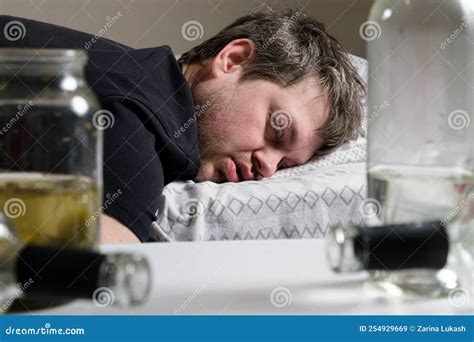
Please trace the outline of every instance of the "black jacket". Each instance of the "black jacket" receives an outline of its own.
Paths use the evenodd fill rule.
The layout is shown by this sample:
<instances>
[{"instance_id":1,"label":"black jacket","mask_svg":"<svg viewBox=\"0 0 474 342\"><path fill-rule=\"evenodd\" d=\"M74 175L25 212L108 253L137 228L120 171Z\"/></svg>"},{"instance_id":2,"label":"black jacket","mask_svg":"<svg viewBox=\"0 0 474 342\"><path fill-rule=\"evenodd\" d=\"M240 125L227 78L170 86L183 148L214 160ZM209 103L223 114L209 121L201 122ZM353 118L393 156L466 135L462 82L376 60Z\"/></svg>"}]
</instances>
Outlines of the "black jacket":
<instances>
[{"instance_id":1,"label":"black jacket","mask_svg":"<svg viewBox=\"0 0 474 342\"><path fill-rule=\"evenodd\" d=\"M20 21L26 28L25 38L14 41L7 40L4 35L0 35L0 47L19 47L40 49L51 48L87 49L89 59L85 71L87 82L97 96L102 107L113 113L114 125L104 131L104 163L103 167L104 189L104 199L120 190L122 194L106 207L105 212L119 220L136 234L141 241L148 241L150 237L149 229L156 218L155 214L164 185L178 179L192 179L196 174L200 164L197 142L197 130L194 114L194 106L191 91L171 50L168 46L140 49L134 49L110 40L102 38L96 39L93 35L54 25L17 17L0 16L0 29L2 33L6 24L14 20ZM186 122L188 126L184 133L175 134Z\"/></svg>"}]
</instances>

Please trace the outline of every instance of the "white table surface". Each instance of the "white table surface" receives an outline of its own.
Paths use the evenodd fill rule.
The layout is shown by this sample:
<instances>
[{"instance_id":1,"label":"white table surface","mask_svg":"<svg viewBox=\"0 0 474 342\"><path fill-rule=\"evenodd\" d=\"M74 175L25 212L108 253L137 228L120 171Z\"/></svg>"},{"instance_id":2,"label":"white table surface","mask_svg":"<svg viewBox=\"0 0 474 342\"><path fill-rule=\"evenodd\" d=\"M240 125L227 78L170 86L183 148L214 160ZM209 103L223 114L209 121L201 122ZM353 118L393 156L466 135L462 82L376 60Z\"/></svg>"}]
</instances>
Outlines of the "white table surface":
<instances>
[{"instance_id":1,"label":"white table surface","mask_svg":"<svg viewBox=\"0 0 474 342\"><path fill-rule=\"evenodd\" d=\"M153 272L153 290L147 303L141 307L133 308L98 307L90 301L75 301L64 306L33 313L55 315L117 314L128 315L172 315L176 314L189 315L271 314L300 314L317 315L346 314L353 315L412 314L416 315L431 314L474 314L473 299L468 304L460 306L451 305L449 299L384 298L369 290L366 273L338 275L331 271L326 260L324 240L318 239L301 240L240 241L159 243L152 243L137 245L106 246L101 249L106 252L117 251L134 251L147 255L151 263ZM271 299L271 292L282 287L286 289L279 298L284 300L273 305Z\"/></svg>"}]
</instances>

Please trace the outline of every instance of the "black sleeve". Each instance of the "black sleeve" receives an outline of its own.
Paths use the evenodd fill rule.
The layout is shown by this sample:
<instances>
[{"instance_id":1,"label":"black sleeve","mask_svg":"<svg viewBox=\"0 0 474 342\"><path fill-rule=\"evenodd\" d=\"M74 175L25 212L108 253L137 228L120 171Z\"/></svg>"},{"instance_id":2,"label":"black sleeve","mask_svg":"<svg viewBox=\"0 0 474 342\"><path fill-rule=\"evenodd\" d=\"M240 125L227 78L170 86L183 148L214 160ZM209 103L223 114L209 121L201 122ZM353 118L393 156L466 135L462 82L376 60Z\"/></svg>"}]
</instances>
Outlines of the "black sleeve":
<instances>
[{"instance_id":1,"label":"black sleeve","mask_svg":"<svg viewBox=\"0 0 474 342\"><path fill-rule=\"evenodd\" d=\"M150 237L149 231L152 222L156 220L156 213L158 206L158 201L163 189L163 169L156 148L156 141L155 136L144 123L147 117L143 115L143 109L135 103L115 97L111 97L101 101L102 107L111 112L114 124L104 130L103 177L103 188L104 212L115 218L129 228L143 242L149 241Z\"/></svg>"}]
</instances>

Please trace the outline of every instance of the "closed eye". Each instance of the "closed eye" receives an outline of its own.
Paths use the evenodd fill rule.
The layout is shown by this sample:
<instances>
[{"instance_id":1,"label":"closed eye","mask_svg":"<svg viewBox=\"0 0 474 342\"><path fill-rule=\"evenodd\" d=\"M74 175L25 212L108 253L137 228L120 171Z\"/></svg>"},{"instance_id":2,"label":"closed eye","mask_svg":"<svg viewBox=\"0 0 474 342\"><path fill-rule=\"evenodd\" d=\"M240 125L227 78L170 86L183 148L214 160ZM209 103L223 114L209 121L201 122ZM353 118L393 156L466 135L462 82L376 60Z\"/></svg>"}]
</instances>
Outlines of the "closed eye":
<instances>
[{"instance_id":1,"label":"closed eye","mask_svg":"<svg viewBox=\"0 0 474 342\"><path fill-rule=\"evenodd\" d=\"M278 143L282 141L284 137L285 133L285 127L281 127L277 117L275 116L274 115L275 111L270 111L269 116L269 123L271 130L273 130L274 141Z\"/></svg>"},{"instance_id":2,"label":"closed eye","mask_svg":"<svg viewBox=\"0 0 474 342\"><path fill-rule=\"evenodd\" d=\"M285 158L283 158L278 164L277 169L279 170L284 169L288 167L285 161Z\"/></svg>"},{"instance_id":3,"label":"closed eye","mask_svg":"<svg viewBox=\"0 0 474 342\"><path fill-rule=\"evenodd\" d=\"M273 128L274 133L275 137L275 141L277 142L281 142L283 139L284 135L284 131L283 129Z\"/></svg>"}]
</instances>

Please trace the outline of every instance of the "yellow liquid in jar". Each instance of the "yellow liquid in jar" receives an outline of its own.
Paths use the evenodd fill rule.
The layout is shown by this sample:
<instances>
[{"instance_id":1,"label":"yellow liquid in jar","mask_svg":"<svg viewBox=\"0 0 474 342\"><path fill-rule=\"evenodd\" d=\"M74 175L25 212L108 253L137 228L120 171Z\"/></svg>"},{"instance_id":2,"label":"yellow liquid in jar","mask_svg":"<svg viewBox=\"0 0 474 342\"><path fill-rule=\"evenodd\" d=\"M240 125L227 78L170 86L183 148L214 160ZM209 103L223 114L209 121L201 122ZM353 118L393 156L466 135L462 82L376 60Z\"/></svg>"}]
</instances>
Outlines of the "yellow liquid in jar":
<instances>
[{"instance_id":1,"label":"yellow liquid in jar","mask_svg":"<svg viewBox=\"0 0 474 342\"><path fill-rule=\"evenodd\" d=\"M72 248L95 248L98 226L98 220L95 216L99 208L98 186L92 178L68 175L57 175L34 173L2 173L0 177L0 209L13 223L22 242L31 244L50 245Z\"/></svg>"}]
</instances>

